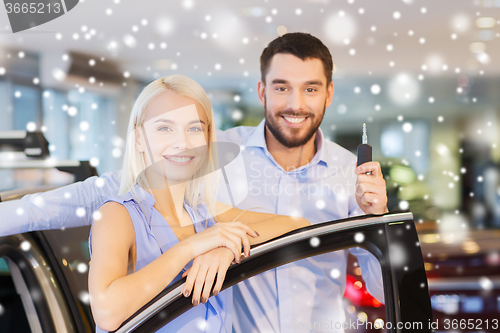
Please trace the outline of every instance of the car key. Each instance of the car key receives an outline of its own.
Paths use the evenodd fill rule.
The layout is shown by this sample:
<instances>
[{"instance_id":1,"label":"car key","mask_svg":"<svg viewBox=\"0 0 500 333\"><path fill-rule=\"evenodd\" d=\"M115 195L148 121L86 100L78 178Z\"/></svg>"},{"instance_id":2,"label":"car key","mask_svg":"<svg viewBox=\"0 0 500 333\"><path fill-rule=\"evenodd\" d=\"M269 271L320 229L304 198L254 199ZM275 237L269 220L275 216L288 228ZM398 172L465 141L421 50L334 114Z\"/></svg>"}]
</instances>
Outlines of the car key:
<instances>
[{"instance_id":1,"label":"car key","mask_svg":"<svg viewBox=\"0 0 500 333\"><path fill-rule=\"evenodd\" d=\"M372 148L368 143L367 136L366 123L363 124L362 144L358 145L357 150L357 166L358 166L364 163L372 161ZM371 172L366 173L371 175Z\"/></svg>"}]
</instances>

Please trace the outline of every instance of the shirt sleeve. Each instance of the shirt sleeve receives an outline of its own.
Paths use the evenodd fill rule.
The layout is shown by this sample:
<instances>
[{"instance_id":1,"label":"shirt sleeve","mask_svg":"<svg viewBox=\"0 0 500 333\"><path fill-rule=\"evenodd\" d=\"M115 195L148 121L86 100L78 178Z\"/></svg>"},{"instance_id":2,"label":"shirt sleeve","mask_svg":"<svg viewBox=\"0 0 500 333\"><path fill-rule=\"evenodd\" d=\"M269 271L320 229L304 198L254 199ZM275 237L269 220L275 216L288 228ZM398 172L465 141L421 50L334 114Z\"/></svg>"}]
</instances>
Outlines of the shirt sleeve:
<instances>
[{"instance_id":1,"label":"shirt sleeve","mask_svg":"<svg viewBox=\"0 0 500 333\"><path fill-rule=\"evenodd\" d=\"M107 172L100 177L94 176L89 178L84 181L75 183L45 192L26 195L19 200L14 200L0 203L0 236L4 236L38 230L69 228L90 225L92 221L92 215L105 200L109 196L118 194L120 183L121 171Z\"/></svg>"},{"instance_id":2,"label":"shirt sleeve","mask_svg":"<svg viewBox=\"0 0 500 333\"><path fill-rule=\"evenodd\" d=\"M357 247L355 248L350 248L349 252L357 258L359 266L368 291L371 295L384 304L384 295L382 273L380 264L373 254L362 248ZM364 215L365 214L358 205L354 195L351 195L349 202L349 217Z\"/></svg>"},{"instance_id":3,"label":"shirt sleeve","mask_svg":"<svg viewBox=\"0 0 500 333\"><path fill-rule=\"evenodd\" d=\"M360 208L356 201L355 195L353 193L349 198L349 213L348 217L351 217L365 215L364 211Z\"/></svg>"},{"instance_id":4,"label":"shirt sleeve","mask_svg":"<svg viewBox=\"0 0 500 333\"><path fill-rule=\"evenodd\" d=\"M382 275L381 268L379 261L375 257L375 256L366 250L358 247L354 248L350 248L349 251L351 254L355 255L358 261L359 266L368 291L371 295L384 304L384 292Z\"/></svg>"}]
</instances>

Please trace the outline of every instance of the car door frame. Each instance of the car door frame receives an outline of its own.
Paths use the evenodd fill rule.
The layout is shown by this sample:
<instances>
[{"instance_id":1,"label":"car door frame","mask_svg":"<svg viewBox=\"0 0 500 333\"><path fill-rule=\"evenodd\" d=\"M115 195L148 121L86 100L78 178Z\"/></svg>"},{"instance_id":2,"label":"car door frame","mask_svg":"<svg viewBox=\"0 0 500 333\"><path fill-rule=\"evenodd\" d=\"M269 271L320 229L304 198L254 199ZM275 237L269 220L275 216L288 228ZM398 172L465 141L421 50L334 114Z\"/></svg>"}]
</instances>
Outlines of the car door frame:
<instances>
[{"instance_id":1,"label":"car door frame","mask_svg":"<svg viewBox=\"0 0 500 333\"><path fill-rule=\"evenodd\" d=\"M7 259L17 291L23 300L23 307L29 312L28 319L31 329L37 332L41 329L42 332L77 332L73 315L70 311L66 292L62 288L60 281L49 258L50 254L46 253L40 246L33 234L28 233L9 236L0 238L0 256Z\"/></svg>"},{"instance_id":2,"label":"car door frame","mask_svg":"<svg viewBox=\"0 0 500 333\"><path fill-rule=\"evenodd\" d=\"M432 321L432 311L423 259L412 213L390 213L383 215L367 215L316 224L296 230L261 244L252 247L250 256L244 259L238 264L234 264L228 269L222 291L245 279L290 262L325 253L355 247L364 248L375 256L381 265L384 289L386 317L385 327L389 333L411 332L417 330L421 332L432 332L429 325ZM192 307L191 300L182 296L181 291L185 282L185 278L169 286L123 323L115 332L154 332ZM314 242L310 240L314 238L318 238Z\"/></svg>"}]
</instances>

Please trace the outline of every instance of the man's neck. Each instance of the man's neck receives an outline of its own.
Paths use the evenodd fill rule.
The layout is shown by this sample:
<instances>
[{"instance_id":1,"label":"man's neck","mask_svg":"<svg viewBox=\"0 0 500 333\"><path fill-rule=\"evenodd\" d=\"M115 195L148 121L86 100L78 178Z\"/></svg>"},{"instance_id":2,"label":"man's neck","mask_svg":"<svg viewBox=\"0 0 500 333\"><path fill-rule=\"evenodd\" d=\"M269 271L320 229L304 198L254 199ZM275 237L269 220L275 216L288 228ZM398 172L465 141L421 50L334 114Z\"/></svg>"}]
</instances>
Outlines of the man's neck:
<instances>
[{"instance_id":1,"label":"man's neck","mask_svg":"<svg viewBox=\"0 0 500 333\"><path fill-rule=\"evenodd\" d=\"M316 153L316 143L315 145L316 132L306 144L293 148L289 148L280 143L269 130L266 125L265 130L265 138L267 149L277 163L286 171L291 171L307 164L310 162Z\"/></svg>"}]
</instances>

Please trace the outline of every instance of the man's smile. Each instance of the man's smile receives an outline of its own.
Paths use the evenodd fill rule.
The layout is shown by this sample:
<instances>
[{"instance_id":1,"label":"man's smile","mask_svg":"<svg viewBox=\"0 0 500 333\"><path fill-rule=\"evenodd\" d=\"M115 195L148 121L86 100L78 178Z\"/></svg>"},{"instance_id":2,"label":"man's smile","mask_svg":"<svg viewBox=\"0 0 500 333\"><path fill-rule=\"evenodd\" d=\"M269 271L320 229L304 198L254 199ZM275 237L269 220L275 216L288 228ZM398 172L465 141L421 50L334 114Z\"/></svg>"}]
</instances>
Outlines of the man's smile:
<instances>
[{"instance_id":1,"label":"man's smile","mask_svg":"<svg viewBox=\"0 0 500 333\"><path fill-rule=\"evenodd\" d=\"M284 120L286 125L290 126L288 127L298 128L303 126L305 122L309 117L299 116L282 116L282 117Z\"/></svg>"}]
</instances>

